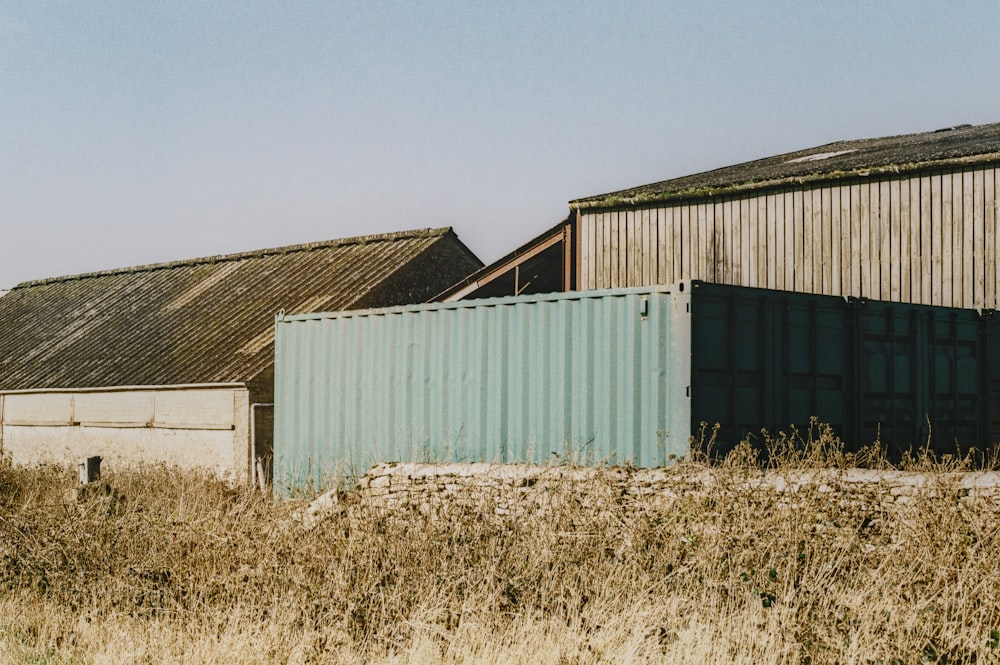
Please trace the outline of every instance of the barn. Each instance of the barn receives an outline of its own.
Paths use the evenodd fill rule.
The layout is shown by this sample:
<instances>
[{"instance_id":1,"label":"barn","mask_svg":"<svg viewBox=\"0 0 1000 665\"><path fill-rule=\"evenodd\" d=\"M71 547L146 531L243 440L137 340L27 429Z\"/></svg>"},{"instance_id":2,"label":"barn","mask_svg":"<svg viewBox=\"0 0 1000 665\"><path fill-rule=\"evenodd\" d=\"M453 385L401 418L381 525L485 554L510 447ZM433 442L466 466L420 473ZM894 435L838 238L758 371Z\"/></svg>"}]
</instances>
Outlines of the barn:
<instances>
[{"instance_id":1,"label":"barn","mask_svg":"<svg viewBox=\"0 0 1000 665\"><path fill-rule=\"evenodd\" d=\"M444 300L575 290L635 287L699 280L721 284L960 308L996 309L1000 303L996 265L1000 249L997 194L1000 189L1000 127L1000 123L889 137L843 141L569 202L570 216L502 259L474 273L439 295Z\"/></svg>"},{"instance_id":2,"label":"barn","mask_svg":"<svg viewBox=\"0 0 1000 665\"><path fill-rule=\"evenodd\" d=\"M1000 428L1000 326L992 314L998 305L1000 123L889 137L844 141L570 202L568 217L493 263L470 274L438 294L436 305L279 317L277 328L276 482L289 486L386 460L535 461L565 455L654 466L684 455L701 422L719 423L721 448L793 426L805 431L814 416L829 424L851 450L876 442L895 459L922 445L940 454L996 449Z\"/></svg>"},{"instance_id":3,"label":"barn","mask_svg":"<svg viewBox=\"0 0 1000 665\"><path fill-rule=\"evenodd\" d=\"M271 455L274 390L274 321L277 314L419 303L483 265L450 228L441 228L350 238L20 283L0 299L0 452L15 463L71 460L97 454L111 463L158 462L212 468L235 479L253 479L257 459Z\"/></svg>"}]
</instances>

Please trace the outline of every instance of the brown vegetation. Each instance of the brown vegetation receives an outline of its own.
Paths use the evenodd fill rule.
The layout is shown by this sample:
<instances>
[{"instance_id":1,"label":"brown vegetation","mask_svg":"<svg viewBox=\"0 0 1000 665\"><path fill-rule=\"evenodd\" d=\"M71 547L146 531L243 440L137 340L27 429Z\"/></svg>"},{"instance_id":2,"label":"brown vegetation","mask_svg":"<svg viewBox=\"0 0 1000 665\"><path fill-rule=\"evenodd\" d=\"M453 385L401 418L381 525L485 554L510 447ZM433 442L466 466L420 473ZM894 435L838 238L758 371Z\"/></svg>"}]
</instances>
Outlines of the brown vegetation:
<instances>
[{"instance_id":1,"label":"brown vegetation","mask_svg":"<svg viewBox=\"0 0 1000 665\"><path fill-rule=\"evenodd\" d=\"M445 515L374 506L349 492L338 510L308 528L290 517L302 502L275 502L200 474L161 468L107 474L100 490L68 501L73 473L61 468L0 468L0 661L60 663L340 663L550 663L651 662L692 663L1000 663L1000 511L995 498L964 496L949 473L962 465L920 458L909 461L936 479L906 501L881 502L874 496L835 505L818 487L790 494L749 488L745 479L760 472L742 446L721 465L681 462L672 473L711 473L717 491L678 497L669 511L617 506L600 487L566 487L565 496L527 514L496 515L462 502ZM836 444L823 436L809 451L770 458L778 466L855 463L838 456Z\"/></svg>"}]
</instances>

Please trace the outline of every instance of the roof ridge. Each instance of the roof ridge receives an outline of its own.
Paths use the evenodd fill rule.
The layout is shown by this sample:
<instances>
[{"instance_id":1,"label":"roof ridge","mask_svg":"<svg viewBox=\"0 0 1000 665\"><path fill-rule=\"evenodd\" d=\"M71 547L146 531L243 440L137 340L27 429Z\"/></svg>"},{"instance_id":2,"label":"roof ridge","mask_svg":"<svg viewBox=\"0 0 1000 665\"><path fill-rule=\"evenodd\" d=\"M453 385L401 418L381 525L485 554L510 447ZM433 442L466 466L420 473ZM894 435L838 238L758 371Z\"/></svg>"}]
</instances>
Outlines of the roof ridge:
<instances>
[{"instance_id":1,"label":"roof ridge","mask_svg":"<svg viewBox=\"0 0 1000 665\"><path fill-rule=\"evenodd\" d=\"M445 235L453 231L451 227L439 227L378 234L362 235L336 239L253 250L228 254L223 254L157 263L148 264L26 281L15 285L11 290L62 282L79 280L91 278L153 271L188 266L192 266L254 258L337 247L416 238L425 238Z\"/></svg>"}]
</instances>

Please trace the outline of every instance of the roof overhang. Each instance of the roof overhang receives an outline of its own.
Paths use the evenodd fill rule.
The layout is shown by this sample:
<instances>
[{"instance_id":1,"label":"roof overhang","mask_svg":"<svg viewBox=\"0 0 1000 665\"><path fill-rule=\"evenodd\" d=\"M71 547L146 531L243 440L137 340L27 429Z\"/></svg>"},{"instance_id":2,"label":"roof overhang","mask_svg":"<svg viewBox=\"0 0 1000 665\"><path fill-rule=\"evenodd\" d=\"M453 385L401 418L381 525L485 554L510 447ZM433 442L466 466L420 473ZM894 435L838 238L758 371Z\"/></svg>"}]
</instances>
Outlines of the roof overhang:
<instances>
[{"instance_id":1,"label":"roof overhang","mask_svg":"<svg viewBox=\"0 0 1000 665\"><path fill-rule=\"evenodd\" d=\"M568 258L572 247L572 216L552 227L498 260L474 273L433 298L433 302L455 301L475 297L493 297L503 295L518 295L569 290L572 286L572 272L569 268Z\"/></svg>"},{"instance_id":2,"label":"roof overhang","mask_svg":"<svg viewBox=\"0 0 1000 665\"><path fill-rule=\"evenodd\" d=\"M222 382L220 383L158 385L103 386L76 388L53 388L6 390L0 390L0 395L47 394L113 392L153 391L227 389L246 389L248 384L241 382Z\"/></svg>"}]
</instances>

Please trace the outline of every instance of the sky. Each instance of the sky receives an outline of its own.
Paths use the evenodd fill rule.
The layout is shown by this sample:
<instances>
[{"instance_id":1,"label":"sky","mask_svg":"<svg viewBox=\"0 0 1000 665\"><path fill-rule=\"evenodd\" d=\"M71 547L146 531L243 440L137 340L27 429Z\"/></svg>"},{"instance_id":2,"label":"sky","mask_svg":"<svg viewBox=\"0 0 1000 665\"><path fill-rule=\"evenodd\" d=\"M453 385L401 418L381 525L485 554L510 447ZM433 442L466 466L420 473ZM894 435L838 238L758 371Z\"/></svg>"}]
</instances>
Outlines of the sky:
<instances>
[{"instance_id":1,"label":"sky","mask_svg":"<svg viewBox=\"0 0 1000 665\"><path fill-rule=\"evenodd\" d=\"M839 140L928 131L956 125L1000 122L1000 0L948 1L630 2L422 2L102 1L0 0L0 290L28 280L383 232L449 225L485 263L497 259L567 216L568 201Z\"/></svg>"}]
</instances>

